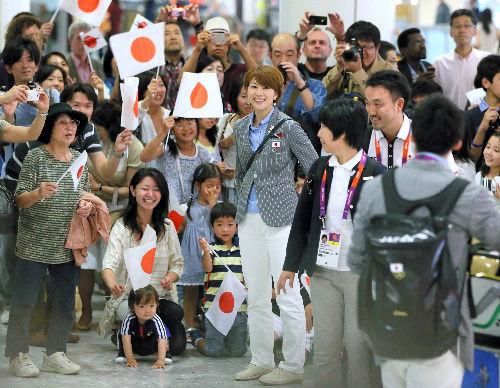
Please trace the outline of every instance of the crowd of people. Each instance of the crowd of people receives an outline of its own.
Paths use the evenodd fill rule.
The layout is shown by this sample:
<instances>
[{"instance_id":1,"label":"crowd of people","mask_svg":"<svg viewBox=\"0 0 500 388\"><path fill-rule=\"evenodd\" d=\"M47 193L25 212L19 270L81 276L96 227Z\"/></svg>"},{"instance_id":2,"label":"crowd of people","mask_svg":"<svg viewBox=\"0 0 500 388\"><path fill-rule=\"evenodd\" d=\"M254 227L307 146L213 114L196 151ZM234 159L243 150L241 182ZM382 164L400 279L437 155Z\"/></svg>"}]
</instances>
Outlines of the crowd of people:
<instances>
[{"instance_id":1,"label":"crowd of people","mask_svg":"<svg viewBox=\"0 0 500 388\"><path fill-rule=\"evenodd\" d=\"M68 56L64 50L46 52L45 45L55 26L24 11L11 19L0 58L0 169L3 189L12 192L18 212L11 220L13 228L0 239L0 320L7 325L6 354L11 375L34 378L40 371L29 356L29 345L47 347L40 370L62 374L77 374L82 368L66 355L66 342L79 342L75 332L93 329L92 297L97 281L113 303L110 351L117 350L116 362L137 368L137 356L157 355L153 367L161 369L183 354L188 343L207 357L252 355L248 366L233 377L236 381L256 380L268 386L303 382L305 360L312 359L314 387L460 387L464 369L473 369L473 336L467 286L467 244L471 235L492 249L500 250L500 59L497 34L488 9L479 16L468 8L453 11L447 21L456 48L430 63L426 60L426 39L416 26L400 32L395 45L381 40L379 27L361 19L346 27L340 14L328 13L326 29L310 23L311 11L302 16L295 34L254 29L242 38L222 16L202 20L197 4L183 7L163 6L154 22L164 22L165 65L138 75L138 130L123 129L121 121L120 73L111 48L104 48L102 57L87 55L80 36L93 28L79 19L68 27ZM436 330L436 336L451 335L445 347L428 341L420 354L400 347L417 334L407 330L401 338L397 324L384 346L380 346L381 330L369 317L385 318L383 308L374 307L385 295L391 302L408 297L383 275L402 280L414 270L405 262L390 261L385 275L374 265L390 258L389 248L377 257L381 245L395 236L377 239L373 235L396 222L397 211L422 219L442 210L438 203L452 185L456 195L446 214L451 223L434 258L451 266L459 289L455 310L461 312L452 324ZM172 116L183 73L215 73L224 110L222 117L176 117ZM238 307L227 334L205 314L218 302L219 292L230 273L247 289L246 299ZM156 237L150 284L134 289L127 265L128 251L141 247L152 232ZM187 28L197 34L187 58L183 32ZM430 275L442 286L446 265L438 265ZM421 325L431 326L448 313L436 304L437 314ZM173 209L186 209L182 222L166 217ZM432 300L414 282L410 293ZM395 315L415 320L414 311L395 310ZM81 301L80 319L75 320L75 298ZM421 252L416 242L408 251Z\"/></svg>"}]
</instances>

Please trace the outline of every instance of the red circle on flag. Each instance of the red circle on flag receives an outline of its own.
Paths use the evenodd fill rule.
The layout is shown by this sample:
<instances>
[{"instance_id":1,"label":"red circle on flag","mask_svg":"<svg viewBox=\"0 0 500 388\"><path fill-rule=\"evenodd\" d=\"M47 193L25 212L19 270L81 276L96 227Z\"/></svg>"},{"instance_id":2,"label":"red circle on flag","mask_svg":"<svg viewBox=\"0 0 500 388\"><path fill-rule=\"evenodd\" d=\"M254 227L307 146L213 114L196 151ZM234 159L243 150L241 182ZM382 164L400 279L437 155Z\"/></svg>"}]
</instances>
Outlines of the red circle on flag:
<instances>
[{"instance_id":1,"label":"red circle on flag","mask_svg":"<svg viewBox=\"0 0 500 388\"><path fill-rule=\"evenodd\" d=\"M78 0L78 6L81 11L89 13L94 12L98 7L100 3L100 0Z\"/></svg>"},{"instance_id":2,"label":"red circle on flag","mask_svg":"<svg viewBox=\"0 0 500 388\"><path fill-rule=\"evenodd\" d=\"M152 249L145 253L141 261L141 267L144 272L150 274L152 273L156 250L156 248L152 248Z\"/></svg>"},{"instance_id":3,"label":"red circle on flag","mask_svg":"<svg viewBox=\"0 0 500 388\"><path fill-rule=\"evenodd\" d=\"M79 180L82 175L84 170L84 165L83 165L81 166L80 166L77 172L77 177Z\"/></svg>"},{"instance_id":4,"label":"red circle on flag","mask_svg":"<svg viewBox=\"0 0 500 388\"><path fill-rule=\"evenodd\" d=\"M219 307L222 312L227 313L231 313L234 309L234 297L232 293L232 292L227 291L223 293L222 294L219 299Z\"/></svg>"},{"instance_id":5,"label":"red circle on flag","mask_svg":"<svg viewBox=\"0 0 500 388\"><path fill-rule=\"evenodd\" d=\"M97 43L97 39L95 37L88 35L84 37L83 41L84 45L90 48L92 48L96 47Z\"/></svg>"},{"instance_id":6,"label":"red circle on flag","mask_svg":"<svg viewBox=\"0 0 500 388\"><path fill-rule=\"evenodd\" d=\"M136 95L135 104L134 102L133 111L135 117L138 117L138 95Z\"/></svg>"},{"instance_id":7,"label":"red circle on flag","mask_svg":"<svg viewBox=\"0 0 500 388\"><path fill-rule=\"evenodd\" d=\"M190 98L191 104L193 108L198 109L202 108L207 103L208 99L208 93L205 87L199 82L197 82L191 93Z\"/></svg>"},{"instance_id":8,"label":"red circle on flag","mask_svg":"<svg viewBox=\"0 0 500 388\"><path fill-rule=\"evenodd\" d=\"M137 37L131 44L130 48L132 57L139 62L147 62L154 58L156 52L156 48L154 42L150 39L146 37Z\"/></svg>"}]
</instances>

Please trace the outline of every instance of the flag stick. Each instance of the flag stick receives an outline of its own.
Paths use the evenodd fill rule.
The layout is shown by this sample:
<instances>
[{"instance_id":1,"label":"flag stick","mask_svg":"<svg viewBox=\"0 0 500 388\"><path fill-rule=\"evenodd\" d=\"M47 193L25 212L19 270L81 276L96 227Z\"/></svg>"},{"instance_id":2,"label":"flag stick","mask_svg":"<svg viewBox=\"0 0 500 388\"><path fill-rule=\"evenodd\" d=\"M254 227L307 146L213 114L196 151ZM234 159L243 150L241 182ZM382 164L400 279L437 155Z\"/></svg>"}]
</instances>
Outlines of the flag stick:
<instances>
[{"instance_id":1,"label":"flag stick","mask_svg":"<svg viewBox=\"0 0 500 388\"><path fill-rule=\"evenodd\" d=\"M216 252L213 247L209 244L207 244L210 251L213 255L220 259L221 259L221 262L226 268L229 272L232 272L229 267L225 264L220 257Z\"/></svg>"},{"instance_id":2,"label":"flag stick","mask_svg":"<svg viewBox=\"0 0 500 388\"><path fill-rule=\"evenodd\" d=\"M157 67L157 68L155 80L158 81L159 75L160 66ZM152 97L155 97L155 93L153 93Z\"/></svg>"},{"instance_id":3,"label":"flag stick","mask_svg":"<svg viewBox=\"0 0 500 388\"><path fill-rule=\"evenodd\" d=\"M49 22L50 24L54 23L54 21L60 9L61 5L60 3L59 5L56 9Z\"/></svg>"},{"instance_id":4,"label":"flag stick","mask_svg":"<svg viewBox=\"0 0 500 388\"><path fill-rule=\"evenodd\" d=\"M57 181L56 184L58 185L60 182L69 171L69 167ZM45 199L46 198L41 198L43 199L39 202L42 203Z\"/></svg>"},{"instance_id":5,"label":"flag stick","mask_svg":"<svg viewBox=\"0 0 500 388\"><path fill-rule=\"evenodd\" d=\"M90 54L87 50L84 51L86 51L89 62L90 67L91 71L91 72L95 72L94 71L91 59Z\"/></svg>"}]
</instances>

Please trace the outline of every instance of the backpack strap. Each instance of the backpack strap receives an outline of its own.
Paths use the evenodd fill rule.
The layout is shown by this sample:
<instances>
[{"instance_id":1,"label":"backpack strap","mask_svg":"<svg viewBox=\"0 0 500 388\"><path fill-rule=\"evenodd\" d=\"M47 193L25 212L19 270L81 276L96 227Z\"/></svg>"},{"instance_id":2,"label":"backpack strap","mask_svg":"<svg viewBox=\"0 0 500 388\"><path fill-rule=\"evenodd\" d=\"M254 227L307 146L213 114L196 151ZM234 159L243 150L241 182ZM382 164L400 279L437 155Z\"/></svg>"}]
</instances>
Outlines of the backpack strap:
<instances>
[{"instance_id":1,"label":"backpack strap","mask_svg":"<svg viewBox=\"0 0 500 388\"><path fill-rule=\"evenodd\" d=\"M395 183L395 172L398 168L393 168L383 175L382 180L383 189L386 209L388 213L405 214L410 214L418 208L424 206L429 208L434 216L447 217L456 204L456 202L469 182L460 178L456 178L442 190L433 196L417 200L406 200L401 197L397 191Z\"/></svg>"}]
</instances>

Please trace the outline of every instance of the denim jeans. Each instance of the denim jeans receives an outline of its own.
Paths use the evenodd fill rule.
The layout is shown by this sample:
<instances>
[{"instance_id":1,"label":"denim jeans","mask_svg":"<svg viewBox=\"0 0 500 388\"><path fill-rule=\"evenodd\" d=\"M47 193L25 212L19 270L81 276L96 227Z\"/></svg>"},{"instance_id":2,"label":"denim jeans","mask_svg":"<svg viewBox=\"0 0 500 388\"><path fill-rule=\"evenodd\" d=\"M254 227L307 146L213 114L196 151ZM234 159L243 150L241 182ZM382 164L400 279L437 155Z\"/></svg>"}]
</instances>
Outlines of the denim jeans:
<instances>
[{"instance_id":1,"label":"denim jeans","mask_svg":"<svg viewBox=\"0 0 500 388\"><path fill-rule=\"evenodd\" d=\"M17 258L15 254L16 234L13 233L0 236L0 309L10 309L13 283Z\"/></svg>"},{"instance_id":2,"label":"denim jeans","mask_svg":"<svg viewBox=\"0 0 500 388\"><path fill-rule=\"evenodd\" d=\"M7 333L5 357L15 357L19 352L28 353L29 349L28 341L30 320L33 309L38 299L41 286L47 272L49 272L48 283L51 308L47 338L47 356L57 352L66 352L66 341L74 322L75 289L78 281L79 269L73 261L61 264L46 264L29 260L19 259L17 263L14 284L10 315Z\"/></svg>"},{"instance_id":3,"label":"denim jeans","mask_svg":"<svg viewBox=\"0 0 500 388\"><path fill-rule=\"evenodd\" d=\"M205 320L206 329L205 344L205 352L207 356L212 357L228 356L233 357L239 357L244 355L248 349L246 344L248 331L247 322L247 313L243 312L238 312L232 327L226 337L218 331L206 317Z\"/></svg>"}]
</instances>

